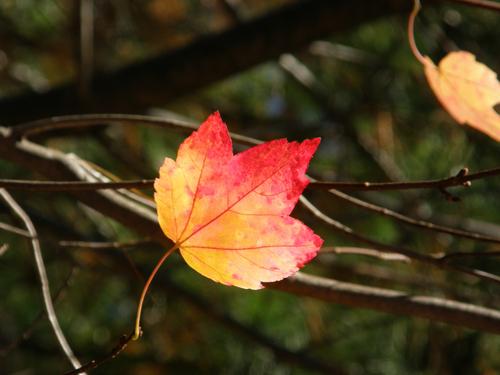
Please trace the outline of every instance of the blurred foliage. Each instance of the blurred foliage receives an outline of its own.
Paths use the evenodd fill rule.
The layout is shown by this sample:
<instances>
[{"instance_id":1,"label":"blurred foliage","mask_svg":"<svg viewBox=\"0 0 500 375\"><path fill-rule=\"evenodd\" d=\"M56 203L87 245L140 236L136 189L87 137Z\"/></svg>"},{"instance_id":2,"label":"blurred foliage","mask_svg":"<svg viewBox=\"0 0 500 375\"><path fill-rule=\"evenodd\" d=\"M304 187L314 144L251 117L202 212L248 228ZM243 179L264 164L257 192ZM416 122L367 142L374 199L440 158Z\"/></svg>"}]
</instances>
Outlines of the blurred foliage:
<instances>
[{"instance_id":1,"label":"blurred foliage","mask_svg":"<svg viewBox=\"0 0 500 375\"><path fill-rule=\"evenodd\" d=\"M360 153L353 143L360 142L389 157L394 175L407 180L440 178L454 174L465 164L473 171L491 168L500 160L499 146L483 135L455 124L441 109L427 87L421 67L410 53L406 40L405 17L386 18L334 36L297 52L295 56L310 69L328 96L327 108L312 97L275 62L268 62L157 109L152 113L172 112L200 121L217 108L232 131L263 139L323 137L321 147L311 166L311 175L323 180L387 180L387 175L368 157ZM211 318L210 309L221 311L280 346L344 368L350 374L492 374L500 372L500 337L422 320L348 308L266 290L253 292L217 285L197 275L176 256L168 261L154 286L145 309L143 339L130 345L124 354L94 371L98 374L162 374L166 373L249 374L306 374L312 371L280 360L273 351ZM34 220L40 235L53 293L67 283L55 308L72 347L83 361L101 356L114 346L120 335L130 330L143 280L159 257L162 249L145 246L123 251L96 251L58 247L58 240L125 241L136 237L131 231L62 194L18 193L14 195ZM95 1L95 63L98 70L109 70L188 43L201 35L226 29L232 24L219 0L168 0ZM26 89L40 90L72 78L76 73L75 1L62 0L3 0L0 4L0 95L5 97ZM498 287L419 265L396 264L359 256L324 254L304 271L346 280L500 307ZM43 140L46 145L81 156L124 178L153 178L164 156L174 156L183 135L163 130L128 126L96 130L86 134L67 134ZM450 203L437 191L367 193L359 196L407 214L455 226L500 233L500 206L498 180L475 181L470 189L453 189L453 193L462 198L461 203ZM428 8L424 7L415 29L420 50L437 60L449 50L459 47L475 53L480 60L499 72L498 13L452 5ZM43 309L29 243L0 231L0 242L11 246L0 258L0 349L18 338ZM429 253L448 251L481 251L492 246L406 227L338 201L325 194L306 192L307 196L331 216L374 238ZM57 374L69 369L46 320L39 321L30 337L5 355L0 354L0 374ZM256 17L291 1L234 1L244 19ZM297 208L296 214L325 238L327 246L350 244ZM0 161L1 178L35 178L16 166ZM499 274L500 265L492 258L482 258L469 264ZM201 308L188 296L193 292L210 308ZM18 224L2 209L0 221ZM353 128L359 139L354 141L345 128ZM380 271L393 276L385 281ZM168 285L182 285L183 292Z\"/></svg>"}]
</instances>

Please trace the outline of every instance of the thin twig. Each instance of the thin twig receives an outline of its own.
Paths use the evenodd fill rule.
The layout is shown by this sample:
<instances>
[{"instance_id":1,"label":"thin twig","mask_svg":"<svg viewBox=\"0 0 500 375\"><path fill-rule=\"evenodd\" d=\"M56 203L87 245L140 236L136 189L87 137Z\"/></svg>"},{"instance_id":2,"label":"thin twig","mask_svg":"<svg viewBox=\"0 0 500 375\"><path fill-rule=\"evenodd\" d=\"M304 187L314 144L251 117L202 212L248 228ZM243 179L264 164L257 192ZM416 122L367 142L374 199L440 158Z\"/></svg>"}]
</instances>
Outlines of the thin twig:
<instances>
[{"instance_id":1,"label":"thin twig","mask_svg":"<svg viewBox=\"0 0 500 375\"><path fill-rule=\"evenodd\" d=\"M7 204L23 223L31 236L31 242L34 254L35 262L40 280L43 299L48 319L60 346L66 356L74 368L80 367L81 365L78 359L77 359L67 341L61 328L55 312L51 296L49 283L36 230L30 218L22 208L18 204L8 192L8 191L0 187L0 195Z\"/></svg>"},{"instance_id":2,"label":"thin twig","mask_svg":"<svg viewBox=\"0 0 500 375\"><path fill-rule=\"evenodd\" d=\"M431 222L412 218L391 210L359 199L346 194L334 189L328 191L334 196L344 201L361 208L367 210L383 215L404 223L407 224L425 229L438 232L445 233L456 236L475 240L500 244L500 238L491 237L482 234L435 224Z\"/></svg>"},{"instance_id":3,"label":"thin twig","mask_svg":"<svg viewBox=\"0 0 500 375\"><path fill-rule=\"evenodd\" d=\"M31 238L31 236L28 231L16 227L6 223L0 222L0 229L8 232L22 236L27 238ZM1 188L1 183L0 186Z\"/></svg>"},{"instance_id":4,"label":"thin twig","mask_svg":"<svg viewBox=\"0 0 500 375\"><path fill-rule=\"evenodd\" d=\"M100 182L72 181L52 181L28 180L0 179L0 187L14 190L37 191L65 192L72 191L87 191L113 189L111 190L123 189L152 188L155 180L147 179L122 181Z\"/></svg>"},{"instance_id":5,"label":"thin twig","mask_svg":"<svg viewBox=\"0 0 500 375\"><path fill-rule=\"evenodd\" d=\"M39 312L39 313L31 323L18 338L14 340L9 344L5 346L0 348L0 357L5 356L14 349L19 346L22 342L27 340L32 334L34 330L38 324L46 315L46 311L45 309ZM62 299L63 293L69 285L75 273L75 267L71 267L70 271L64 281L55 294L53 298L54 305L56 304Z\"/></svg>"},{"instance_id":6,"label":"thin twig","mask_svg":"<svg viewBox=\"0 0 500 375\"><path fill-rule=\"evenodd\" d=\"M141 124L163 128L176 129L188 133L198 129L198 124L193 123L172 118L160 118L151 116L116 114L89 114L87 115L75 115L61 116L38 120L20 125L10 128L12 136L17 138L30 136L51 131L66 129L74 129L110 125ZM253 145L262 143L262 141L249 137L243 136L238 134L230 133L232 139L240 144Z\"/></svg>"},{"instance_id":7,"label":"thin twig","mask_svg":"<svg viewBox=\"0 0 500 375\"><path fill-rule=\"evenodd\" d=\"M107 361L113 359L121 353L128 345L132 339L134 333L130 333L132 334L122 336L120 340L116 346L112 349L110 353L96 360L92 360L89 362L71 371L64 373L64 375L74 375L83 373L86 371L94 369L102 364Z\"/></svg>"},{"instance_id":8,"label":"thin twig","mask_svg":"<svg viewBox=\"0 0 500 375\"><path fill-rule=\"evenodd\" d=\"M147 240L142 240L122 242L102 242L80 241L59 241L58 244L59 246L63 247L86 248L95 250L120 249L125 249L134 247L139 246L156 244L156 242L145 239Z\"/></svg>"},{"instance_id":9,"label":"thin twig","mask_svg":"<svg viewBox=\"0 0 500 375\"><path fill-rule=\"evenodd\" d=\"M403 255L413 260L419 261L419 262L435 266L439 268L448 269L463 273L488 281L500 284L500 277L494 274L487 272L457 265L450 264L439 259L407 249L382 243L361 235L357 233L350 228L328 216L322 212L308 200L304 196L300 196L300 203L315 216L330 226L336 231L361 243L364 243L372 246L381 251L395 253Z\"/></svg>"},{"instance_id":10,"label":"thin twig","mask_svg":"<svg viewBox=\"0 0 500 375\"><path fill-rule=\"evenodd\" d=\"M445 188L457 186L470 186L469 182L471 181L500 175L500 167L471 174L464 174L465 168L462 169L460 173L452 177L436 180L415 181L407 182L330 182L314 181L309 184L308 188L323 190L328 190L335 189L343 191L375 191L398 190L423 189ZM154 183L154 179L145 179L121 181L101 182L63 181L26 180L8 179L0 179L0 186L9 189L35 191L77 191L113 189L141 189L152 188Z\"/></svg>"},{"instance_id":11,"label":"thin twig","mask_svg":"<svg viewBox=\"0 0 500 375\"><path fill-rule=\"evenodd\" d=\"M470 187L470 181L487 178L488 177L500 176L500 167L492 169L486 170L471 174L467 174L467 168L463 168L456 176L442 179L405 182L364 182L360 183L352 182L328 182L314 181L307 186L314 189L326 190L335 189L343 191L375 191L398 190L423 189L448 188L448 187L461 186Z\"/></svg>"},{"instance_id":12,"label":"thin twig","mask_svg":"<svg viewBox=\"0 0 500 375\"><path fill-rule=\"evenodd\" d=\"M321 248L320 253L348 254L351 255L360 255L372 257L388 261L394 261L409 262L411 259L404 255L392 253L382 252L378 250L374 249L356 247L338 246L333 247L325 247Z\"/></svg>"}]
</instances>

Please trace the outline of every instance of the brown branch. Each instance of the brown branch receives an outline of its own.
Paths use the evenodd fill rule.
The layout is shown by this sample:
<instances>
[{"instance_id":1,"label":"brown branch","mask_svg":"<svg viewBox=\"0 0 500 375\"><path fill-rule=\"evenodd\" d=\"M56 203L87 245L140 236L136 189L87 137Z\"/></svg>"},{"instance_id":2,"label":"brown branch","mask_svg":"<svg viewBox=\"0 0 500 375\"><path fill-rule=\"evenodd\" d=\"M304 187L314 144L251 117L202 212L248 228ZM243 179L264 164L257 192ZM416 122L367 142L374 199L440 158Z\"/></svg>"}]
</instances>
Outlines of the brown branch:
<instances>
[{"instance_id":1,"label":"brown branch","mask_svg":"<svg viewBox=\"0 0 500 375\"><path fill-rule=\"evenodd\" d=\"M500 238L492 237L477 233L436 224L419 219L414 219L384 207L378 206L348 195L337 190L332 189L328 191L334 196L348 203L369 211L386 216L403 223L422 228L427 230L445 233L456 236L475 240L500 244Z\"/></svg>"},{"instance_id":2,"label":"brown branch","mask_svg":"<svg viewBox=\"0 0 500 375\"><path fill-rule=\"evenodd\" d=\"M344 191L373 191L420 189L445 188L456 186L470 186L468 182L489 177L500 175L500 168L493 168L495 169L486 170L475 173L469 175L460 173L456 176L439 180L433 180L409 182L383 182L385 183L371 182L356 183L352 182L328 182L314 181L309 184L308 188L323 190L330 190L334 189ZM123 181L101 182L63 181L46 181L24 180L0 179L0 187L9 189L35 191L80 191L110 189L133 189L152 188L154 183L152 179L131 180ZM259 140L251 140L252 144L256 144ZM234 138L237 135L231 134Z\"/></svg>"},{"instance_id":3,"label":"brown branch","mask_svg":"<svg viewBox=\"0 0 500 375\"><path fill-rule=\"evenodd\" d=\"M102 364L118 356L128 345L132 339L134 333L130 333L132 334L122 336L119 341L117 345L111 350L111 352L97 360L92 360L85 364L71 371L64 373L64 375L74 375L83 373L86 371L91 370L96 368Z\"/></svg>"},{"instance_id":4,"label":"brown branch","mask_svg":"<svg viewBox=\"0 0 500 375\"><path fill-rule=\"evenodd\" d=\"M500 334L500 311L474 305L440 298L425 296L414 296L393 290L369 287L308 275L300 272L295 275L276 283L266 284L267 287L302 296L307 296L329 302L360 308L367 308L392 314L397 314L418 317L497 334Z\"/></svg>"},{"instance_id":5,"label":"brown branch","mask_svg":"<svg viewBox=\"0 0 500 375\"><path fill-rule=\"evenodd\" d=\"M61 247L83 248L97 250L120 249L126 249L139 246L149 245L156 244L154 241L145 239L147 240L142 240L123 242L102 242L80 241L59 241L58 245Z\"/></svg>"},{"instance_id":6,"label":"brown branch","mask_svg":"<svg viewBox=\"0 0 500 375\"><path fill-rule=\"evenodd\" d=\"M67 129L79 129L99 126L133 124L135 125L140 124L161 128L178 130L184 133L190 133L198 128L198 123L184 121L173 118L158 117L139 115L117 114L88 114L86 115L71 115L54 117L38 120L15 126L9 129L9 134L11 137L18 138L31 136L52 131ZM232 139L238 143L251 146L262 143L262 141L249 137L237 134L230 133Z\"/></svg>"},{"instance_id":7,"label":"brown branch","mask_svg":"<svg viewBox=\"0 0 500 375\"><path fill-rule=\"evenodd\" d=\"M216 308L213 303L200 297L194 293L178 285L165 276L162 280L162 285L166 287L168 291L176 294L214 321L240 334L272 351L276 357L288 363L326 374L344 374L343 370L331 364L324 364L313 359L302 353L290 350L280 346L271 339L260 333L253 328L245 325L238 321L228 314L220 309ZM106 362L114 358L122 352L132 340L133 334L122 336L118 344L106 355L99 359L90 361L78 369L64 373L64 375L75 375L88 370L94 369Z\"/></svg>"},{"instance_id":8,"label":"brown branch","mask_svg":"<svg viewBox=\"0 0 500 375\"><path fill-rule=\"evenodd\" d=\"M447 178L435 180L416 181L408 182L364 182L360 183L352 182L328 182L314 181L307 186L314 189L325 190L335 189L343 191L375 191L398 190L423 189L433 189L446 188L458 186L464 186L469 187L471 181L500 175L500 167L486 170L475 173L467 174L468 170L464 168L455 176Z\"/></svg>"},{"instance_id":9,"label":"brown branch","mask_svg":"<svg viewBox=\"0 0 500 375\"><path fill-rule=\"evenodd\" d=\"M110 189L115 190L119 189L152 188L155 180L132 180L124 181L102 182L65 181L53 181L23 180L0 179L0 187L1 187L13 190L20 190L40 192L46 191L55 192L88 191L103 190Z\"/></svg>"},{"instance_id":10,"label":"brown branch","mask_svg":"<svg viewBox=\"0 0 500 375\"><path fill-rule=\"evenodd\" d=\"M435 266L439 268L452 270L473 276L484 280L500 284L500 277L491 273L466 267L451 264L444 262L437 258L423 254L407 249L382 243L361 235L357 233L350 228L328 216L322 212L302 195L300 201L304 207L319 219L328 225L337 232L355 240L372 246L381 251L400 254L419 262Z\"/></svg>"},{"instance_id":11,"label":"brown branch","mask_svg":"<svg viewBox=\"0 0 500 375\"><path fill-rule=\"evenodd\" d=\"M60 326L57 316L55 312L50 290L49 282L36 230L30 218L25 212L5 189L0 188L0 195L14 213L24 224L31 237L31 241L36 265L40 281L43 300L47 316L58 343L65 355L75 369L81 366L79 361L74 354Z\"/></svg>"}]
</instances>

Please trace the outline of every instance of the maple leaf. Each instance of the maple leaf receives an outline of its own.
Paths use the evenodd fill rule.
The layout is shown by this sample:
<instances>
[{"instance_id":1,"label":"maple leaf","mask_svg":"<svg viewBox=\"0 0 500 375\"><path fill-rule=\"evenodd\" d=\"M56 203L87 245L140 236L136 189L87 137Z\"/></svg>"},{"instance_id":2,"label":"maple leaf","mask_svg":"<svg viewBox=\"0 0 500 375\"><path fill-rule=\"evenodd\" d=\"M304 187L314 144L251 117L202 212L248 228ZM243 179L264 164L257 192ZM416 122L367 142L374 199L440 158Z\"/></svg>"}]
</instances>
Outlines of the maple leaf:
<instances>
[{"instance_id":1,"label":"maple leaf","mask_svg":"<svg viewBox=\"0 0 500 375\"><path fill-rule=\"evenodd\" d=\"M441 60L437 68L427 55L422 61L427 79L435 95L449 114L461 124L467 124L488 135L496 141L500 141L500 116L493 107L500 102L500 86L495 73L482 63L477 62L474 55L465 51L450 52L446 57Z\"/></svg>"},{"instance_id":2,"label":"maple leaf","mask_svg":"<svg viewBox=\"0 0 500 375\"><path fill-rule=\"evenodd\" d=\"M231 139L226 126L216 111L190 136L179 147L176 161L166 158L160 170L160 176L155 182L155 198L160 226L166 235L173 241L188 264L201 274L217 282L249 289L263 288L261 282L278 281L293 274L316 255L323 242L312 230L301 222L289 216L302 192L309 182L305 175L306 168L319 143L319 138L304 141L300 143L279 139L256 146L233 156Z\"/></svg>"}]
</instances>

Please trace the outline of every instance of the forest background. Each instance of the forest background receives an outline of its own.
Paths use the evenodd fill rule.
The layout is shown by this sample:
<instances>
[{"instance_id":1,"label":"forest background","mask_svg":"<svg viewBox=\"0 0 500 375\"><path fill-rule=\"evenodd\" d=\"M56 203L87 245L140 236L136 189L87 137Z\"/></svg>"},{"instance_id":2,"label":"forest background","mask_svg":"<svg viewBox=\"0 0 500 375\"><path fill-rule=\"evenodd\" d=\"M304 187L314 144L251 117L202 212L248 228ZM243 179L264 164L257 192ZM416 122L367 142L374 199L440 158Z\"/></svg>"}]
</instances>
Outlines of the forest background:
<instances>
[{"instance_id":1,"label":"forest background","mask_svg":"<svg viewBox=\"0 0 500 375\"><path fill-rule=\"evenodd\" d=\"M8 180L71 180L102 181L155 179L164 156L174 157L180 142L209 114L218 109L231 132L260 140L323 138L308 173L322 182L402 182L445 179L457 175L449 184L431 183L417 189L368 190L357 184L342 186L330 193L324 187L311 185L304 194L315 206L299 205L293 213L325 239L325 249L296 277L257 292L218 285L192 271L177 255L169 259L154 283L144 311L143 338L128 345L124 352L96 368L92 373L162 374L166 373L277 374L341 373L350 374L492 374L500 372L499 254L500 220L499 143L474 129L459 125L444 111L429 88L421 66L408 47L407 21L413 4L409 1L174 0L121 1L3 0L0 5L0 179L4 190L0 216L0 374L63 373L72 369L46 317L32 241L6 197L12 197L35 225L60 326L80 363L105 356L132 327L138 296L147 276L165 248L146 202L153 192L149 183L140 180L131 191L78 190L65 186L8 185ZM415 37L420 50L437 62L450 50L468 50L493 70L499 72L498 11L467 5L468 1L425 1L416 22ZM235 148L238 152L254 141L238 138ZM469 183L465 175L494 170ZM53 116L91 114L96 115L42 120ZM113 113L154 116L144 117L104 115Z\"/></svg>"}]
</instances>

